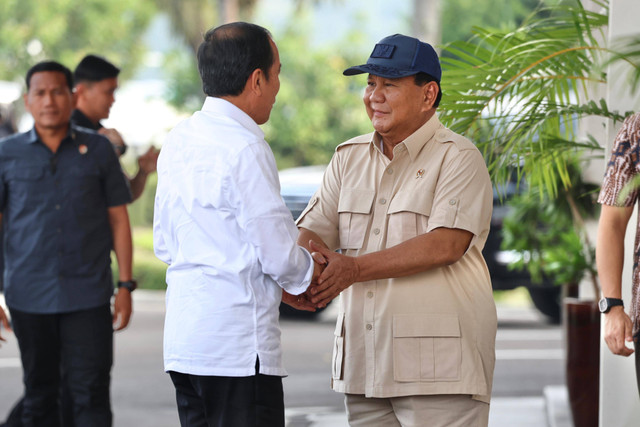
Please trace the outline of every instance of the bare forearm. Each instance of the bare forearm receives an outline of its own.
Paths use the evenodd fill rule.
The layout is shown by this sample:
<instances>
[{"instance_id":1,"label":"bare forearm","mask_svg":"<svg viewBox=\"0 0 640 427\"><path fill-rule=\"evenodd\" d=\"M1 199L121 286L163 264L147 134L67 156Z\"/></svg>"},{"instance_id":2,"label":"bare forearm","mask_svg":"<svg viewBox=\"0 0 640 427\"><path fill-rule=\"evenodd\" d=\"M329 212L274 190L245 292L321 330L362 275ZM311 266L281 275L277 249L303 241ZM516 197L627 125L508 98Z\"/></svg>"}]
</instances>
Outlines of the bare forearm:
<instances>
[{"instance_id":1,"label":"bare forearm","mask_svg":"<svg viewBox=\"0 0 640 427\"><path fill-rule=\"evenodd\" d=\"M317 243L327 248L327 246L321 238L314 232L308 229L304 228L299 228L299 234L297 242L298 245L312 252L309 246L310 239Z\"/></svg>"},{"instance_id":2,"label":"bare forearm","mask_svg":"<svg viewBox=\"0 0 640 427\"><path fill-rule=\"evenodd\" d=\"M454 263L463 256L471 241L472 235L469 231L454 229L436 229L429 233L414 238L388 249L360 256L356 258L359 269L358 282L388 278L408 276Z\"/></svg>"},{"instance_id":3,"label":"bare forearm","mask_svg":"<svg viewBox=\"0 0 640 427\"><path fill-rule=\"evenodd\" d=\"M631 213L627 208L619 208L603 206L599 223L596 247L596 261L598 273L601 282L603 295L612 298L621 298L621 288L622 274L624 262L624 240L628 219Z\"/></svg>"},{"instance_id":4,"label":"bare forearm","mask_svg":"<svg viewBox=\"0 0 640 427\"><path fill-rule=\"evenodd\" d=\"M114 208L109 208L109 215L112 234L113 246L117 259L119 270L119 281L127 281L132 279L132 244L131 233L126 205L122 205Z\"/></svg>"},{"instance_id":5,"label":"bare forearm","mask_svg":"<svg viewBox=\"0 0 640 427\"><path fill-rule=\"evenodd\" d=\"M132 196L133 201L137 200L141 195L143 193L148 175L146 172L139 168L137 175L129 180Z\"/></svg>"}]
</instances>

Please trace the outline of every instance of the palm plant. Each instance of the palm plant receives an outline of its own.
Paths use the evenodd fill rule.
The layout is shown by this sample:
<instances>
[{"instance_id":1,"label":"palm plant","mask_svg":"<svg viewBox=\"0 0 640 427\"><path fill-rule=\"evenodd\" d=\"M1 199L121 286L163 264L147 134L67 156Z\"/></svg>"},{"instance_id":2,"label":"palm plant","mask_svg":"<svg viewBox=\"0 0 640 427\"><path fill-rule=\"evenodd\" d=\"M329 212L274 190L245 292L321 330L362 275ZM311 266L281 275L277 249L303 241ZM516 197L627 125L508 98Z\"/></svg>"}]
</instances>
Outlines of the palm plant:
<instances>
[{"instance_id":1,"label":"palm plant","mask_svg":"<svg viewBox=\"0 0 640 427\"><path fill-rule=\"evenodd\" d=\"M470 136L484 151L492 177L499 181L505 179L510 165L527 174L529 182L543 186L543 190L554 197L558 194L558 184L569 186L568 163L577 154L602 155L602 149L593 138L577 140L576 124L579 119L594 115L618 121L626 115L609 110L604 99L597 102L591 100L594 86L606 82L606 75L595 71L600 60L611 51L604 46L605 30L608 20L607 1L598 1L604 13L586 11L580 0L574 0L568 5L560 5L536 11L520 28L510 32L496 31L476 28L472 40L465 42L454 42L444 48L442 62L445 69L443 87L442 119L454 130ZM620 59L626 54L618 52Z\"/></svg>"},{"instance_id":2,"label":"palm plant","mask_svg":"<svg viewBox=\"0 0 640 427\"><path fill-rule=\"evenodd\" d=\"M584 226L584 211L577 208L575 189L576 175L571 169L576 160L603 155L603 149L593 137L578 138L577 125L580 119L593 115L619 122L628 114L610 110L605 100L593 101L596 86L607 82L602 63L624 60L635 66L636 82L640 81L640 39L614 51L605 45L605 27L608 22L608 1L596 0L602 12L587 11L580 0L573 0L549 8L539 9L518 29L508 32L476 28L472 39L465 42L454 42L443 49L443 97L441 119L451 128L470 137L484 153L492 177L497 183L505 182L515 167L520 178L526 174L529 189L535 194L542 209L559 198L563 199L582 246L582 254L586 257L585 270L593 272L593 251ZM575 241L567 238L568 246L575 245ZM592 273L593 284L597 292L597 283Z\"/></svg>"}]
</instances>

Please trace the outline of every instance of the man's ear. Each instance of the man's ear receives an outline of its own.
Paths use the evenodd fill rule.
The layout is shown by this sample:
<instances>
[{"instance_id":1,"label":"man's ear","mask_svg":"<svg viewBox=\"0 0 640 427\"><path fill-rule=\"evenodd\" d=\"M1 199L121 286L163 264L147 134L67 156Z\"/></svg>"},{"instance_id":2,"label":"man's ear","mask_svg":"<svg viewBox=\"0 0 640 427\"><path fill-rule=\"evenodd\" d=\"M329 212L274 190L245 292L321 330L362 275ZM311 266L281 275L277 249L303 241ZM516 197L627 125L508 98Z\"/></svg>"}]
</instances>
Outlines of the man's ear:
<instances>
[{"instance_id":1,"label":"man's ear","mask_svg":"<svg viewBox=\"0 0 640 427\"><path fill-rule=\"evenodd\" d=\"M263 71L257 67L251 74L247 82L248 87L254 95L259 96L262 94L262 86L264 82L265 77Z\"/></svg>"},{"instance_id":2,"label":"man's ear","mask_svg":"<svg viewBox=\"0 0 640 427\"><path fill-rule=\"evenodd\" d=\"M80 82L82 83L77 83L74 88L74 92L77 94L84 94L84 93L88 88L88 84L84 82Z\"/></svg>"},{"instance_id":3,"label":"man's ear","mask_svg":"<svg viewBox=\"0 0 640 427\"><path fill-rule=\"evenodd\" d=\"M78 95L77 90L73 90L71 93L72 97L72 105L74 109L77 107Z\"/></svg>"},{"instance_id":4,"label":"man's ear","mask_svg":"<svg viewBox=\"0 0 640 427\"><path fill-rule=\"evenodd\" d=\"M427 83L423 86L424 102L427 105L428 109L432 108L437 98L438 92L438 86L435 80Z\"/></svg>"}]
</instances>

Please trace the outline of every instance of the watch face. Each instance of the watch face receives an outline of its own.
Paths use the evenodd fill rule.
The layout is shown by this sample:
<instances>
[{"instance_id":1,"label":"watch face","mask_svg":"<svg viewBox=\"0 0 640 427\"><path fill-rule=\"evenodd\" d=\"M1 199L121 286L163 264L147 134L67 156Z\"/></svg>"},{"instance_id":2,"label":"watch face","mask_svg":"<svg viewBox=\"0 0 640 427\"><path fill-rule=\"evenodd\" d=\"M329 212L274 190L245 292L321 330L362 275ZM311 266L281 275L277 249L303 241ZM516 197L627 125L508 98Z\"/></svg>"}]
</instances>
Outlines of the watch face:
<instances>
[{"instance_id":1,"label":"watch face","mask_svg":"<svg viewBox=\"0 0 640 427\"><path fill-rule=\"evenodd\" d=\"M608 307L607 300L604 298L602 298L599 302L599 308L601 312L606 312L606 311Z\"/></svg>"}]
</instances>

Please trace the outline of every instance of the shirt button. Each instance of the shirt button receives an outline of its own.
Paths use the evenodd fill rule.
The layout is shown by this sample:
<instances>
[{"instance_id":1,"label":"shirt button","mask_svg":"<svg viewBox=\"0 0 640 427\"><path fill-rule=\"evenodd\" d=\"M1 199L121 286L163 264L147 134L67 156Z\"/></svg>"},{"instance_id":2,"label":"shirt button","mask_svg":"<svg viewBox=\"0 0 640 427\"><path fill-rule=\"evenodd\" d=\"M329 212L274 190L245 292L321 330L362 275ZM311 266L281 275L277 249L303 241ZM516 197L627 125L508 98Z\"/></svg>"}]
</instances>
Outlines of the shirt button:
<instances>
[{"instance_id":1,"label":"shirt button","mask_svg":"<svg viewBox=\"0 0 640 427\"><path fill-rule=\"evenodd\" d=\"M60 210L61 207L58 203L55 207L56 210Z\"/></svg>"},{"instance_id":2,"label":"shirt button","mask_svg":"<svg viewBox=\"0 0 640 427\"><path fill-rule=\"evenodd\" d=\"M456 204L456 200L455 199L451 199L449 202L450 205L454 205Z\"/></svg>"},{"instance_id":3,"label":"shirt button","mask_svg":"<svg viewBox=\"0 0 640 427\"><path fill-rule=\"evenodd\" d=\"M380 230L381 229L377 228L373 230L373 232L375 235L379 235L380 234Z\"/></svg>"},{"instance_id":4,"label":"shirt button","mask_svg":"<svg viewBox=\"0 0 640 427\"><path fill-rule=\"evenodd\" d=\"M387 168L387 173L389 174L393 174L393 170L394 169L390 168L388 170Z\"/></svg>"},{"instance_id":5,"label":"shirt button","mask_svg":"<svg viewBox=\"0 0 640 427\"><path fill-rule=\"evenodd\" d=\"M383 205L386 204L386 200L387 199L383 198L381 199L380 199L379 203Z\"/></svg>"},{"instance_id":6,"label":"shirt button","mask_svg":"<svg viewBox=\"0 0 640 427\"><path fill-rule=\"evenodd\" d=\"M370 291L367 293L367 297L369 298L373 298L374 295L372 291Z\"/></svg>"},{"instance_id":7,"label":"shirt button","mask_svg":"<svg viewBox=\"0 0 640 427\"><path fill-rule=\"evenodd\" d=\"M373 327L371 324L367 324L366 327L366 329L370 331L371 329L372 331Z\"/></svg>"},{"instance_id":8,"label":"shirt button","mask_svg":"<svg viewBox=\"0 0 640 427\"><path fill-rule=\"evenodd\" d=\"M57 228L57 232L60 233L62 232L61 228Z\"/></svg>"}]
</instances>

